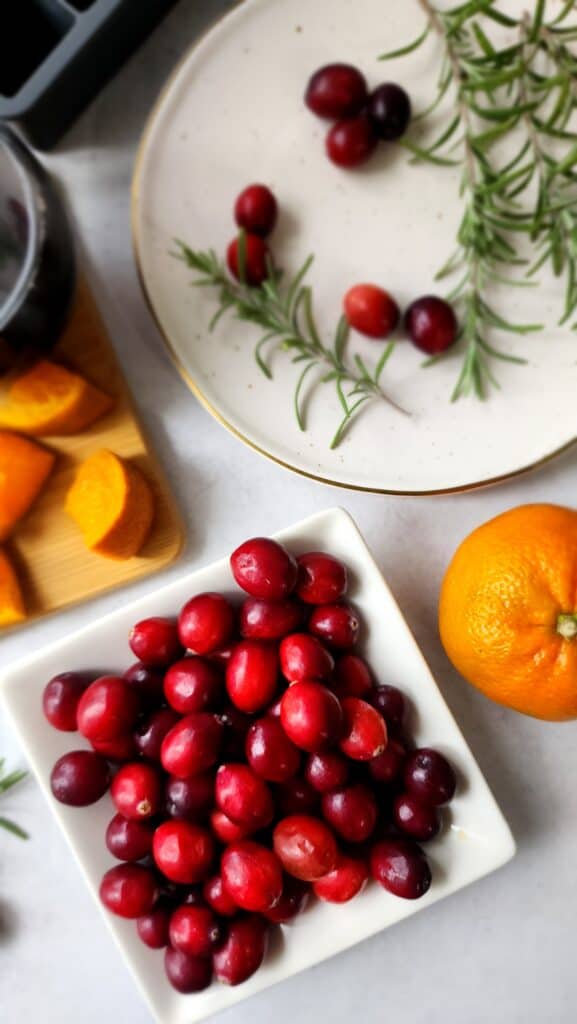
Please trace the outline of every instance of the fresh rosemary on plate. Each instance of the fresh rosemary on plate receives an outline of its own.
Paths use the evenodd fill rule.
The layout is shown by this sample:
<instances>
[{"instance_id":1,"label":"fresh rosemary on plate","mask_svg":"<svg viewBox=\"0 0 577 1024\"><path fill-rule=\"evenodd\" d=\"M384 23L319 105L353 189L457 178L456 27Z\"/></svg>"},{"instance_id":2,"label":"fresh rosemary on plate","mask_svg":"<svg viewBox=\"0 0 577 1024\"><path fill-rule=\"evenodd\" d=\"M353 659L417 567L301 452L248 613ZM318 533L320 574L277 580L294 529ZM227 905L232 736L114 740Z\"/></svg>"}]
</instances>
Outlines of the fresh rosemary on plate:
<instances>
[{"instance_id":1,"label":"fresh rosemary on plate","mask_svg":"<svg viewBox=\"0 0 577 1024\"><path fill-rule=\"evenodd\" d=\"M2 776L5 760L4 758L0 758L0 796L4 795L5 793L20 782L26 777L27 773L23 771L16 770L6 775ZM18 825L6 817L0 816L0 827L18 837L24 839L29 839L28 834Z\"/></svg>"}]
</instances>

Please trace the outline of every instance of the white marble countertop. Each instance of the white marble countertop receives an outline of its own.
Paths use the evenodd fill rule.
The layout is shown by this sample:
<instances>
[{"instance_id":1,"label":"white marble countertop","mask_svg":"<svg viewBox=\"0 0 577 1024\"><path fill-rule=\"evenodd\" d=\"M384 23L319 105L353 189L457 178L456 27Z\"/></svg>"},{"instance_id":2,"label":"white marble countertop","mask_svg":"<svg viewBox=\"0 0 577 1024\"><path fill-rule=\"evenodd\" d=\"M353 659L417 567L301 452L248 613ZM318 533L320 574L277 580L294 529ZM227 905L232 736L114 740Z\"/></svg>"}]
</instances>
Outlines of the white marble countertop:
<instances>
[{"instance_id":1,"label":"white marble countertop","mask_svg":"<svg viewBox=\"0 0 577 1024\"><path fill-rule=\"evenodd\" d=\"M168 360L142 300L134 272L129 227L129 186L135 149L147 112L165 77L205 24L229 5L225 0L184 0L78 122L50 162L66 184L88 250L120 314L113 338L142 414L188 522L188 545L181 561L164 575L164 580L220 556L244 536L273 531L329 505L341 504L352 513L365 535L513 829L520 850L507 868L360 946L223 1014L221 1024L271 1024L362 1021L419 1024L567 1024L576 1017L575 922L577 875L574 866L577 807L575 725L550 725L533 721L495 707L459 680L441 650L436 627L436 600L443 571L456 544L476 524L513 505L536 500L575 504L575 450L537 473L491 490L453 497L410 499L347 493L308 481L264 460L231 437L194 401ZM151 1018L121 962L42 797L32 781L27 781L6 800L6 808L33 836L27 845L0 833L0 1021L17 1024L26 1019L44 1024L99 1024L104 1019L125 1024L147 1024ZM0 667L158 584L161 579L145 581L41 622L0 643ZM12 767L23 763L16 739L0 720L0 749ZM123 318L132 326L128 333L121 329Z\"/></svg>"}]
</instances>

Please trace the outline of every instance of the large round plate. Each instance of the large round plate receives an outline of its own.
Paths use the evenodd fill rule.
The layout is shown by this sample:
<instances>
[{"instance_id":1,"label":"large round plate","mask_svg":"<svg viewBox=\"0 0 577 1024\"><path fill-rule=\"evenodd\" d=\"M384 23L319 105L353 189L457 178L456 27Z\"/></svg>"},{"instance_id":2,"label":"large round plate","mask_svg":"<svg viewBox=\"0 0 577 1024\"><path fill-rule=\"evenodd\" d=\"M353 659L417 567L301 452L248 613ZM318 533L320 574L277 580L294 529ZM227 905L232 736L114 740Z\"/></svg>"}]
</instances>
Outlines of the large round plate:
<instances>
[{"instance_id":1,"label":"large round plate","mask_svg":"<svg viewBox=\"0 0 577 1024\"><path fill-rule=\"evenodd\" d=\"M373 84L390 77L405 84L417 109L429 102L440 56L433 42L423 51L383 67L376 55L414 37L424 20L417 0L386 4L374 0L245 0L194 47L171 79L152 114L143 139L134 179L133 218L136 254L146 295L175 361L195 394L221 423L255 449L293 470L337 485L383 492L420 493L461 490L496 481L531 468L571 443L576 432L577 351L575 333L555 328L563 288L543 275L540 289L503 289L493 301L511 319L546 322L545 331L520 339L507 336L498 342L530 360L525 368L500 362L495 368L501 386L484 403L471 398L452 404L449 399L463 354L457 350L439 365L423 370L418 352L401 342L386 369L384 387L412 415L404 416L380 401L362 412L337 450L328 448L340 413L331 385L314 386L307 395L307 432L300 432L292 409L292 393L298 370L281 350L272 357L273 382L262 376L253 359L254 328L224 317L212 335L207 326L217 306L210 290L189 287L191 273L171 255L175 236L196 248L212 247L222 253L234 231L232 208L237 191L254 179L270 183L282 204L283 219L273 239L277 263L293 273L309 253L316 255L311 277L320 325L327 338L334 329L345 289L363 279L381 281L403 304L432 289L434 273L451 252L461 212L457 170L410 164L401 146L389 145L359 172L343 172L329 163L323 152L324 125L308 113L301 100L308 75L321 64L340 59L360 64ZM381 350L380 344L355 336L349 346L373 366Z\"/></svg>"}]
</instances>

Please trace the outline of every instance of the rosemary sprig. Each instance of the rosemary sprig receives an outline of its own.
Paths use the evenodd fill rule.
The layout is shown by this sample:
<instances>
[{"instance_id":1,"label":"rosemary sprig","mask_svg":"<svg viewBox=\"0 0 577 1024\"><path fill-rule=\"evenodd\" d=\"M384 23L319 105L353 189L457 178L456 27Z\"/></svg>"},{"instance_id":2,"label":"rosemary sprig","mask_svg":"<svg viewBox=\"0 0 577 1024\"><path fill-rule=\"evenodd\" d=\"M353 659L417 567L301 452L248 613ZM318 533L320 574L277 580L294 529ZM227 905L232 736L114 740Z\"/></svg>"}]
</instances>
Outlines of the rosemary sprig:
<instances>
[{"instance_id":1,"label":"rosemary sprig","mask_svg":"<svg viewBox=\"0 0 577 1024\"><path fill-rule=\"evenodd\" d=\"M212 331L222 316L230 311L237 320L253 324L259 328L259 337L254 350L255 359L260 370L269 379L273 379L269 361L272 348L279 348L290 356L291 362L300 368L294 387L293 406L299 428L304 431L306 423L304 394L313 371L319 371L312 385L333 383L341 406L342 415L330 444L332 450L337 447L362 408L375 399L384 401L399 412L406 414L381 388L382 374L394 348L394 342L388 343L374 368L369 368L357 353L350 362L345 353L349 332L348 324L343 316L339 320L330 346L323 343L314 315L312 290L305 280L313 261L312 257L308 258L293 278L285 284L282 275L270 263L267 279L258 287L249 287L244 280L242 235L239 247L240 282L233 281L214 251L194 251L182 241L176 240L177 250L174 255L200 276L192 283L199 287L215 287L218 291L218 308L208 328Z\"/></svg>"},{"instance_id":2,"label":"rosemary sprig","mask_svg":"<svg viewBox=\"0 0 577 1024\"><path fill-rule=\"evenodd\" d=\"M24 779L28 775L25 771L16 770L6 775L2 776L5 760L4 758L0 758L0 797ZM0 816L0 827L18 837L22 839L29 839L28 834L18 825L5 817Z\"/></svg>"}]
</instances>

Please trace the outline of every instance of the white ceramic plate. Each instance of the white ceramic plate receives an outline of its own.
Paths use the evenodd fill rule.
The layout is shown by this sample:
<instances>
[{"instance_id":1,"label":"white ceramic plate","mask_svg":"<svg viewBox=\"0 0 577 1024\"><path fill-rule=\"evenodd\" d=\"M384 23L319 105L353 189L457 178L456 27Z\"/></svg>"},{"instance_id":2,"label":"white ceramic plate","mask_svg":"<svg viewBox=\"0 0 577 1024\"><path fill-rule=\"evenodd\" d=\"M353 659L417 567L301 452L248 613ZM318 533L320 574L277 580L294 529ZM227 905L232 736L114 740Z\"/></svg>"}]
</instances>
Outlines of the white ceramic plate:
<instances>
[{"instance_id":1,"label":"white ceramic plate","mask_svg":"<svg viewBox=\"0 0 577 1024\"><path fill-rule=\"evenodd\" d=\"M157 1019L164 1024L191 1024L347 948L465 886L507 862L515 853L514 839L395 602L353 521L343 510L334 509L316 515L277 535L296 553L312 549L325 549L341 557L350 567L353 583L350 593L365 622L364 652L380 678L403 688L415 706L413 735L418 744L439 747L454 763L463 782L446 816L443 834L426 848L433 866L433 884L428 894L418 901L402 901L371 883L362 895L344 907L316 903L291 926L282 929L282 937L258 974L237 989L215 984L204 993L183 997L172 990L164 977L162 955L143 946L136 936L134 922L127 922L102 911L122 953ZM56 732L46 724L41 708L41 694L46 681L59 671L90 669L117 671L132 660L126 643L131 624L148 615L173 615L195 591L230 589L231 579L227 558L146 596L17 665L5 674L1 690L4 704L20 736L31 765L97 901L100 877L112 865L103 840L105 827L113 812L109 796L90 808L80 810L65 807L52 799L48 783L50 770L57 757L82 743L78 736Z\"/></svg>"},{"instance_id":2,"label":"white ceramic plate","mask_svg":"<svg viewBox=\"0 0 577 1024\"><path fill-rule=\"evenodd\" d=\"M409 343L399 345L383 380L392 397L412 414L408 419L380 402L364 411L336 451L328 450L340 414L337 398L326 384L307 401L307 432L300 433L291 406L292 391L299 370L280 352L272 359L273 383L262 376L253 359L254 329L225 318L212 336L206 329L216 307L211 292L187 287L191 275L169 255L175 235L195 248L213 247L222 254L234 232L232 208L236 195L249 182L260 179L273 187L285 212L273 240L278 264L294 274L309 253L316 254L311 276L321 327L328 341L348 286L365 280L381 282L405 307L415 297L436 290L434 274L452 251L462 208L458 195L458 169L412 166L400 146L383 147L368 165L355 173L338 170L324 157L324 124L312 116L301 100L310 72L329 61L344 60L361 65L373 85L390 78L405 84L418 111L430 101L440 56L433 42L413 56L383 66L376 55L414 38L424 19L417 0L396 3L368 0L245 0L192 49L164 91L148 123L135 172L133 218L136 253L145 293L176 362L193 391L217 419L248 444L286 466L317 479L353 488L406 493L462 490L530 469L571 442L577 433L574 397L577 381L574 333L555 328L564 287L541 273L541 289L510 289L494 296L494 305L513 321L547 323L546 331L520 339L503 336L492 340L510 352L529 357L527 368L501 363L494 366L502 387L484 403L469 398L452 405L449 400L463 354L457 351L435 368L420 369L422 357ZM350 347L373 366L383 346L357 336ZM522 0L504 0L505 5L519 10Z\"/></svg>"}]
</instances>

